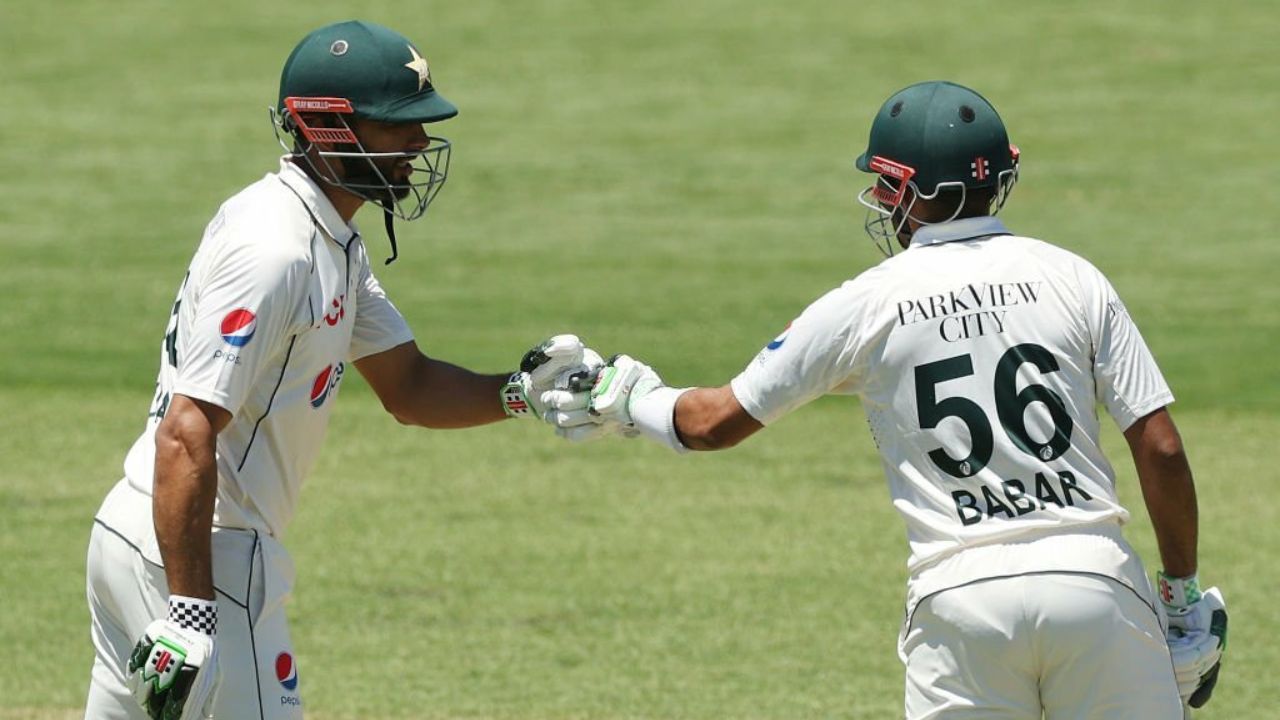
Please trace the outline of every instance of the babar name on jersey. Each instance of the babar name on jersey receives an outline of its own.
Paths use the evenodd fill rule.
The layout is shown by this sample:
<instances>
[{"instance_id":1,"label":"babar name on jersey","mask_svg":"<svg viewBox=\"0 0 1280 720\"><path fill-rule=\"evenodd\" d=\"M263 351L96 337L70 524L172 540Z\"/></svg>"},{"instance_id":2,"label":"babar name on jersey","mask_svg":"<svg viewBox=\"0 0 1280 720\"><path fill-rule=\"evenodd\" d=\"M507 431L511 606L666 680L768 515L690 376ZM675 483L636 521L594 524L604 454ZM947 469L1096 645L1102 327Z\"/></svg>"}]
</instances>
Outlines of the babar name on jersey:
<instances>
[{"instance_id":1,"label":"babar name on jersey","mask_svg":"<svg viewBox=\"0 0 1280 720\"><path fill-rule=\"evenodd\" d=\"M939 335L945 342L956 342L986 335L1004 333L1008 308L1020 305L1038 303L1042 281L1018 281L999 283L972 283L951 291L897 302L896 309L900 327L926 322L935 321Z\"/></svg>"},{"instance_id":2,"label":"babar name on jersey","mask_svg":"<svg viewBox=\"0 0 1280 720\"><path fill-rule=\"evenodd\" d=\"M1061 509L1094 499L1068 470L1054 470L1043 464L1029 466L1042 468L1031 481L998 478L998 492L989 470L984 474L995 454L997 429L1001 430L1016 451L1046 464L1063 457L1071 448L1071 440L1076 424L1065 401L1053 385L1062 365L1052 351L1036 343L1022 343L1009 348L993 363L975 364L973 354L965 353L928 362L914 367L916 411L921 431L963 425L969 438L967 454L959 457L943 445L926 451L926 457L938 470L959 482L961 488L950 492L957 517L966 527L1000 515L1012 519L1032 512L1046 510L1052 504ZM952 387L953 381L970 378L970 393L989 394L989 406L995 409L994 417L971 396L959 394L940 395L940 388ZM1020 373L1032 375L1030 382L1019 382ZM1032 424L1028 425L1028 411L1034 412ZM1024 462L1011 467L1028 467ZM943 487L957 484L949 480Z\"/></svg>"},{"instance_id":3,"label":"babar name on jersey","mask_svg":"<svg viewBox=\"0 0 1280 720\"><path fill-rule=\"evenodd\" d=\"M1051 504L1060 509L1075 507L1077 503L1093 500L1093 496L1081 487L1075 475L1068 471L1058 471L1055 478L1040 472L1035 473L1033 481L1025 482L1019 479L1001 480L999 492L984 484L973 490L965 489L951 491L957 518L967 527L997 516L1012 519L1040 510L1047 510Z\"/></svg>"}]
</instances>

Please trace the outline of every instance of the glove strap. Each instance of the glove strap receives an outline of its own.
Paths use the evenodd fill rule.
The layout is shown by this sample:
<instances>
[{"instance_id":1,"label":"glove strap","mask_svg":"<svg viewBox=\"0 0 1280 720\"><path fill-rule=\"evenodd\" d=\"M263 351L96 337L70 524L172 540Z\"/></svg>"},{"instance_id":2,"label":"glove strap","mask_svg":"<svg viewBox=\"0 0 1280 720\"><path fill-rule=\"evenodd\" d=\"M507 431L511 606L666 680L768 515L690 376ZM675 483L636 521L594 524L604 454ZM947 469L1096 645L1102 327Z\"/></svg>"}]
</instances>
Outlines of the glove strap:
<instances>
[{"instance_id":1,"label":"glove strap","mask_svg":"<svg viewBox=\"0 0 1280 720\"><path fill-rule=\"evenodd\" d=\"M1180 578L1170 577L1159 571L1158 576L1159 594L1162 601L1167 607L1177 610L1184 609L1200 601L1202 596L1197 575L1193 575Z\"/></svg>"},{"instance_id":2,"label":"glove strap","mask_svg":"<svg viewBox=\"0 0 1280 720\"><path fill-rule=\"evenodd\" d=\"M679 453L689 451L680 441L675 428L675 405L680 396L692 389L661 386L638 397L632 394L629 411L634 426L646 437Z\"/></svg>"},{"instance_id":3,"label":"glove strap","mask_svg":"<svg viewBox=\"0 0 1280 720\"><path fill-rule=\"evenodd\" d=\"M217 618L217 608L216 601L212 600L176 595L170 595L168 605L168 620L181 628L198 632L211 637L216 636Z\"/></svg>"},{"instance_id":4,"label":"glove strap","mask_svg":"<svg viewBox=\"0 0 1280 720\"><path fill-rule=\"evenodd\" d=\"M526 393L524 382L524 372L515 372L509 378L506 384L501 388L500 395L504 409L508 416L516 418L534 418L534 412Z\"/></svg>"}]
</instances>

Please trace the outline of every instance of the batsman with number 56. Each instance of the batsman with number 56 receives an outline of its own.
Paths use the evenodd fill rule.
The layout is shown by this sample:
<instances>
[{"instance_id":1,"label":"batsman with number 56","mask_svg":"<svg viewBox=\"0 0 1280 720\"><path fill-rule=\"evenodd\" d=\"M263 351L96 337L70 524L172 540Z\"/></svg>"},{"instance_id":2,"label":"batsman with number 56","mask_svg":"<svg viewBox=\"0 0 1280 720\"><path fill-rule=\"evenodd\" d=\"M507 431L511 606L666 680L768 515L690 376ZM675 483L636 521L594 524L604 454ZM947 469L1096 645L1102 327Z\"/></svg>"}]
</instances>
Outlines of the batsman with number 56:
<instances>
[{"instance_id":1,"label":"batsman with number 56","mask_svg":"<svg viewBox=\"0 0 1280 720\"><path fill-rule=\"evenodd\" d=\"M1192 476L1178 431L1166 408L1174 399L1136 326L1108 280L1086 260L1050 244L1013 233L995 216L1017 182L1020 157L995 109L978 93L950 82L925 82L905 88L886 100L872 123L868 147L855 164L877 178L858 198L868 209L867 229L889 258L815 301L726 386L676 389L665 385L652 369L626 355L615 357L598 376L587 413L600 424L576 427L581 411L559 413L564 438L587 439L621 427L624 435L647 437L676 451L727 449L822 394L858 394L880 453L895 507L906 521L911 557L899 651L906 668L905 710L908 718L1168 720L1205 703L1214 689L1226 640L1226 609L1216 588L1202 593L1197 578L1197 505ZM1122 430L1131 452L1164 565L1156 588L1120 529L1130 515L1117 499L1114 471L1100 449L1097 407L1105 408Z\"/></svg>"}]
</instances>

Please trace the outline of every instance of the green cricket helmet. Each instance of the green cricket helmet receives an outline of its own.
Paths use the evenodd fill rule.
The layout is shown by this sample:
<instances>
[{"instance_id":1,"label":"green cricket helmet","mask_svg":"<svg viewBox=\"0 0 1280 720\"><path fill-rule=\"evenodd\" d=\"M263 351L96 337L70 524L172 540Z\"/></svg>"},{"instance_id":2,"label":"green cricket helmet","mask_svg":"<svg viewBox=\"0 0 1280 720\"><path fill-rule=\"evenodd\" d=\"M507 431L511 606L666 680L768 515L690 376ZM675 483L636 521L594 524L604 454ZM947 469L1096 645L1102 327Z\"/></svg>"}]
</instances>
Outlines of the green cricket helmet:
<instances>
[{"instance_id":1,"label":"green cricket helmet","mask_svg":"<svg viewBox=\"0 0 1280 720\"><path fill-rule=\"evenodd\" d=\"M856 168L879 175L876 182L859 195L859 201L869 209L867 230L886 253L892 255L893 240L902 231L916 199L935 199L943 189L959 189L955 216L959 214L969 190L994 187L994 212L1000 209L1017 180L1019 149L1010 144L1005 126L994 107L977 92L952 82L934 81L914 84L895 93L883 104L872 124L867 150L856 159Z\"/></svg>"},{"instance_id":2,"label":"green cricket helmet","mask_svg":"<svg viewBox=\"0 0 1280 720\"><path fill-rule=\"evenodd\" d=\"M320 27L302 39L287 58L281 74L278 101L272 113L281 143L293 156L305 159L320 179L383 207L394 254L395 242L390 223L393 215L408 221L421 217L447 178L451 146L447 139L433 136L426 150L398 152L368 152L348 122L351 117L389 123L431 123L454 117L459 110L435 90L428 62L413 43L397 32L374 23L352 20ZM393 182L389 177L392 163L408 161L413 171L405 181ZM308 153L314 148L318 164ZM287 144L282 132L294 142ZM344 169L336 173L335 163Z\"/></svg>"},{"instance_id":3,"label":"green cricket helmet","mask_svg":"<svg viewBox=\"0 0 1280 720\"><path fill-rule=\"evenodd\" d=\"M427 61L407 38L386 27L362 21L347 21L322 27L307 35L295 48L285 63L281 76L277 111L283 113L290 109L289 99L294 98L295 107L303 98L338 98L348 101L353 116L391 123L429 123L451 118L459 112L455 106L434 90Z\"/></svg>"}]
</instances>

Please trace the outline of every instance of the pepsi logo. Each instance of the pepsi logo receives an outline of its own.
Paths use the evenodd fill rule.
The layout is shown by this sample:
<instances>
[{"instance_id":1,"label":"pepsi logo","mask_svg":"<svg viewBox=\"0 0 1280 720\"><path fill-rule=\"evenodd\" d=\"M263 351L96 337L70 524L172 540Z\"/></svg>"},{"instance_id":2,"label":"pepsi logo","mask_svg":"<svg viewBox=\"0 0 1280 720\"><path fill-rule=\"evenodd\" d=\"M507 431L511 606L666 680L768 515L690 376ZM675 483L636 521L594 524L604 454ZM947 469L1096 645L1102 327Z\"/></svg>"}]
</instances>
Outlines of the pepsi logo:
<instances>
[{"instance_id":1,"label":"pepsi logo","mask_svg":"<svg viewBox=\"0 0 1280 720\"><path fill-rule=\"evenodd\" d=\"M344 370L344 363L340 362L323 369L314 379L310 393L310 402L313 408L321 408L332 394L335 394L336 387L341 380Z\"/></svg>"},{"instance_id":2,"label":"pepsi logo","mask_svg":"<svg viewBox=\"0 0 1280 720\"><path fill-rule=\"evenodd\" d=\"M220 331L223 339L227 344L237 347L243 347L251 340L256 330L256 315L251 311L245 308L238 308L228 313L221 321Z\"/></svg>"},{"instance_id":3,"label":"pepsi logo","mask_svg":"<svg viewBox=\"0 0 1280 720\"><path fill-rule=\"evenodd\" d=\"M766 345L766 349L771 350L775 350L782 346L790 332L791 324L789 322L782 332L774 339Z\"/></svg>"},{"instance_id":4,"label":"pepsi logo","mask_svg":"<svg viewBox=\"0 0 1280 720\"><path fill-rule=\"evenodd\" d=\"M296 665L291 654L287 652L281 652L277 657L275 661L275 671L277 679L284 688L290 691L296 690L298 683L298 677Z\"/></svg>"}]
</instances>

